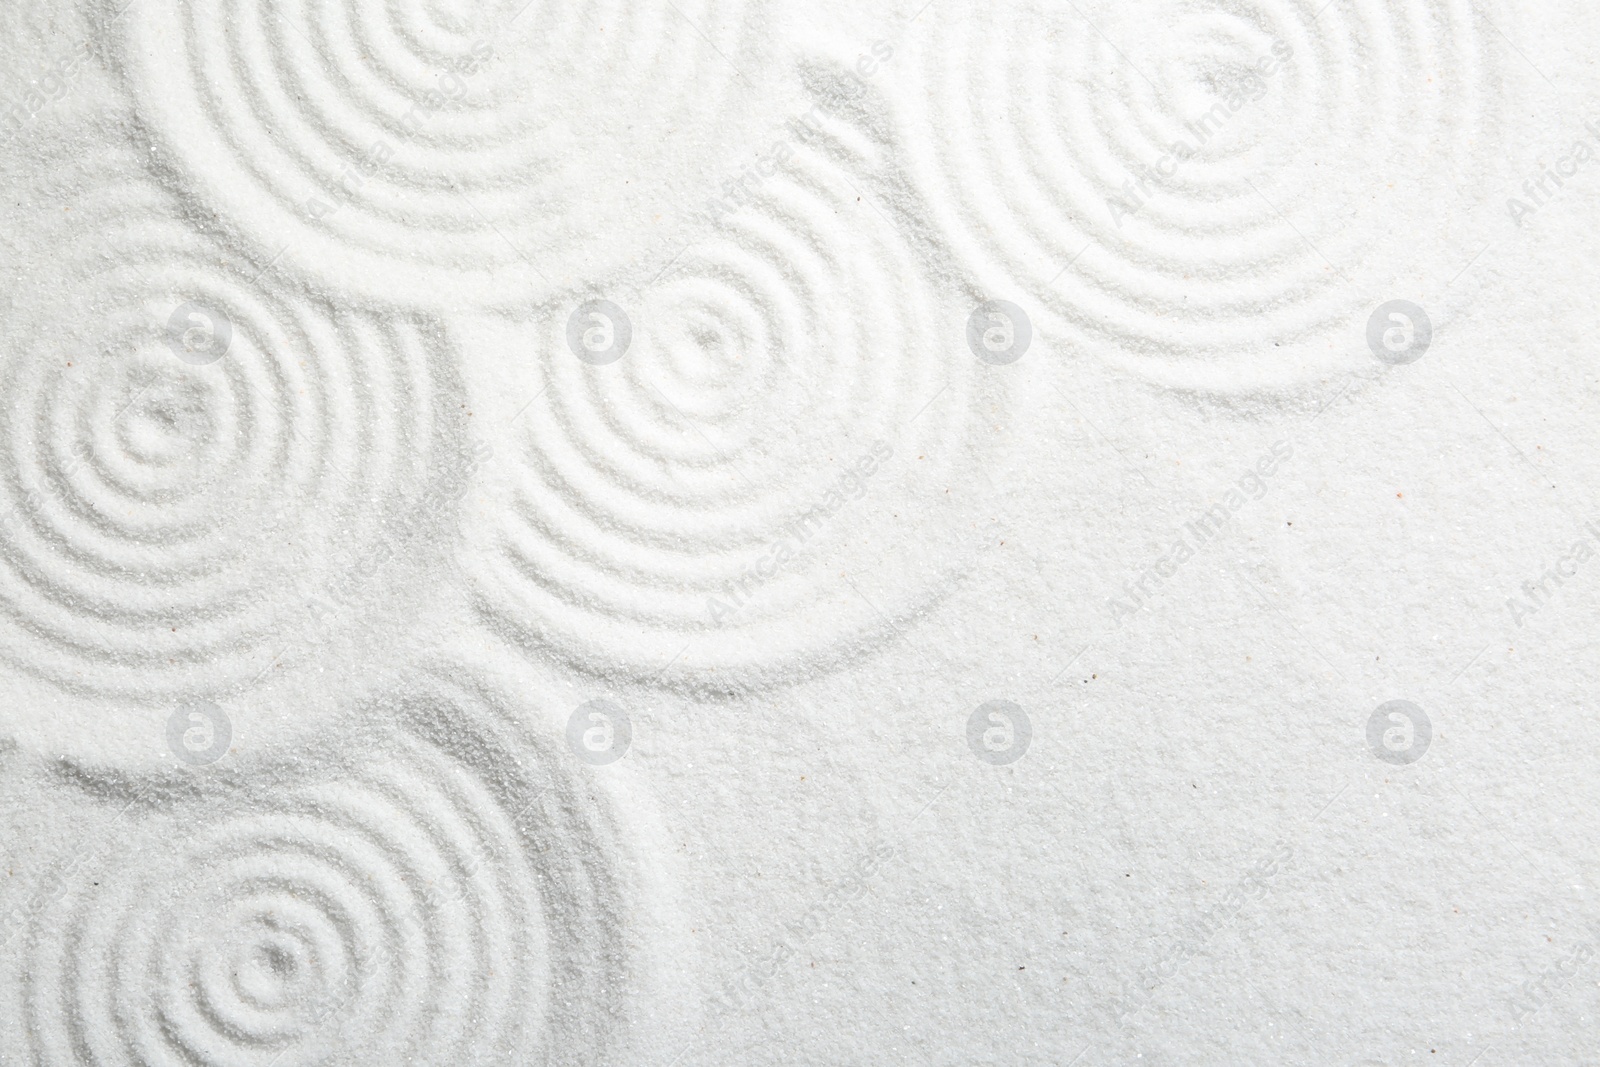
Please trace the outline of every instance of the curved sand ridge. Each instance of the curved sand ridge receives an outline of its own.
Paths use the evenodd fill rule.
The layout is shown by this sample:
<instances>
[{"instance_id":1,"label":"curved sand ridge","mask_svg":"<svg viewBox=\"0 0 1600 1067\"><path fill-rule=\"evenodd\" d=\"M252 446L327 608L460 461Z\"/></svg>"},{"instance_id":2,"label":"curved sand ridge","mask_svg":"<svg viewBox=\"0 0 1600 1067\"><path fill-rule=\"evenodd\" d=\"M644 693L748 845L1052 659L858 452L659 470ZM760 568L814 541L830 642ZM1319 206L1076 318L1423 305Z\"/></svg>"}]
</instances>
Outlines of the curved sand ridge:
<instances>
[{"instance_id":1,"label":"curved sand ridge","mask_svg":"<svg viewBox=\"0 0 1600 1067\"><path fill-rule=\"evenodd\" d=\"M684 204L665 178L689 146L714 137L734 104L735 60L746 52L745 0L604 0L496 0L480 5L401 0L223 0L212 4L155 4L127 22L125 63L140 114L189 190L233 227L296 270L344 291L361 290L379 299L440 308L526 304L568 279L627 262L639 252L641 232Z\"/></svg>"},{"instance_id":2,"label":"curved sand ridge","mask_svg":"<svg viewBox=\"0 0 1600 1067\"><path fill-rule=\"evenodd\" d=\"M747 204L724 216L644 291L580 293L548 310L536 350L544 384L516 424L523 441L493 523L465 534L478 602L491 624L517 642L552 648L585 669L661 679L666 685L731 690L833 665L859 643L868 646L947 589L963 555L963 519L992 430L979 413L1003 396L1005 372L979 363L964 345L968 302L941 296L883 208L857 196L868 142L833 120L764 179ZM572 311L596 296L625 306L633 337L620 361L593 367L570 351L568 327ZM591 317L580 322L604 345L615 326Z\"/></svg>"},{"instance_id":3,"label":"curved sand ridge","mask_svg":"<svg viewBox=\"0 0 1600 1067\"><path fill-rule=\"evenodd\" d=\"M1043 324L1153 380L1183 387L1226 389L1298 382L1363 350L1362 327L1376 302L1410 292L1432 262L1417 260L1416 233L1396 233L1397 219L1429 219L1464 205L1475 153L1487 150L1498 111L1495 32L1465 0L1228 0L1222 4L1052 5L1029 1L999 6L959 0L932 6L911 31L914 75L899 81L911 172L960 264L997 298L1039 301L1051 312Z\"/></svg>"},{"instance_id":4,"label":"curved sand ridge","mask_svg":"<svg viewBox=\"0 0 1600 1067\"><path fill-rule=\"evenodd\" d=\"M388 726L376 736L347 735L313 767L273 773L258 769L146 811L136 803L103 848L38 915L23 945L25 1010L33 1062L41 1065L291 1067L314 1064L567 1064L608 1062L628 981L612 831L604 812L573 777L571 756L511 734L477 694L434 684L375 709ZM108 796L105 811L118 811L127 799Z\"/></svg>"},{"instance_id":5,"label":"curved sand ridge","mask_svg":"<svg viewBox=\"0 0 1600 1067\"><path fill-rule=\"evenodd\" d=\"M441 452L437 439L442 339L428 326L339 312L289 290L167 217L171 207L147 185L101 185L39 212L45 231L17 236L11 253L44 256L3 295L0 429L0 656L69 688L151 698L210 692L254 677L287 643L304 638L306 605L373 543L379 525L425 491Z\"/></svg>"}]
</instances>

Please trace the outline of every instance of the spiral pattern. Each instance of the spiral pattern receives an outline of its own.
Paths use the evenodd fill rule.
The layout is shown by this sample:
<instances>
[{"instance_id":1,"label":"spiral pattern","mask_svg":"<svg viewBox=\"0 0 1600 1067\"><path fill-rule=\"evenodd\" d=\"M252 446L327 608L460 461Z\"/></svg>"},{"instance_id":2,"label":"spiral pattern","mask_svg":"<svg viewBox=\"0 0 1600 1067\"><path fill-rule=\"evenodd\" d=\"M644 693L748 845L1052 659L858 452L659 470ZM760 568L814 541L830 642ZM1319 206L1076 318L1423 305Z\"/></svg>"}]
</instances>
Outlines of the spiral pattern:
<instances>
[{"instance_id":1,"label":"spiral pattern","mask_svg":"<svg viewBox=\"0 0 1600 1067\"><path fill-rule=\"evenodd\" d=\"M922 16L907 50L914 73L896 91L910 171L959 264L999 297L1031 294L1054 311L1050 328L1150 379L1177 386L1226 390L1298 382L1361 349L1359 325L1377 301L1413 292L1431 262L1418 263L1418 235L1466 203L1504 106L1499 36L1472 0L1227 0L1217 3L1051 5L1031 0L995 5L959 0L934 5ZM1380 218L1407 219L1407 233L1386 233ZM1427 257L1459 267L1467 255Z\"/></svg>"},{"instance_id":2,"label":"spiral pattern","mask_svg":"<svg viewBox=\"0 0 1600 1067\"><path fill-rule=\"evenodd\" d=\"M831 116L750 189L749 202L726 214L645 290L603 294L631 319L632 344L619 362L598 367L574 354L568 319L592 297L580 293L550 308L535 346L544 380L516 424L523 441L493 521L466 530L466 555L484 617L514 641L555 650L586 669L661 679L664 684L736 689L835 664L852 648L868 647L946 588L964 553L958 518L971 497L949 489L984 483L974 471L992 444L982 410L999 404L1006 388L963 344L968 298L939 293L885 209L857 193L872 148L858 129ZM914 531L902 526L913 507L923 516Z\"/></svg>"},{"instance_id":3,"label":"spiral pattern","mask_svg":"<svg viewBox=\"0 0 1600 1067\"><path fill-rule=\"evenodd\" d=\"M110 179L88 164L63 186L90 189L45 212L42 231L14 235L6 260L40 259L0 296L0 388L6 397L0 431L0 657L67 687L155 699L223 689L259 673L279 649L300 636L306 604L378 541L381 529L427 489L443 465L458 403L444 416L444 338L426 323L333 309L294 291L172 219L171 206L150 185Z\"/></svg>"},{"instance_id":4,"label":"spiral pattern","mask_svg":"<svg viewBox=\"0 0 1600 1067\"><path fill-rule=\"evenodd\" d=\"M666 183L728 119L738 64L748 51L744 0L533 0L496 0L476 6L424 0L228 0L216 4L156 4L128 24L125 58L140 113L198 199L270 252L284 247L285 263L343 289L361 289L383 299L438 308L525 303L564 279L626 261L637 253L638 232L682 202Z\"/></svg>"},{"instance_id":5,"label":"spiral pattern","mask_svg":"<svg viewBox=\"0 0 1600 1067\"><path fill-rule=\"evenodd\" d=\"M482 693L430 680L375 708L394 728L353 734L317 768L260 768L191 797L123 817L107 849L64 881L27 932L21 978L25 1025L8 1037L31 1042L31 1062L43 1067L356 1064L569 1064L606 1062L627 975L619 885L609 866L617 854L606 814L567 775L575 763L511 731Z\"/></svg>"}]
</instances>

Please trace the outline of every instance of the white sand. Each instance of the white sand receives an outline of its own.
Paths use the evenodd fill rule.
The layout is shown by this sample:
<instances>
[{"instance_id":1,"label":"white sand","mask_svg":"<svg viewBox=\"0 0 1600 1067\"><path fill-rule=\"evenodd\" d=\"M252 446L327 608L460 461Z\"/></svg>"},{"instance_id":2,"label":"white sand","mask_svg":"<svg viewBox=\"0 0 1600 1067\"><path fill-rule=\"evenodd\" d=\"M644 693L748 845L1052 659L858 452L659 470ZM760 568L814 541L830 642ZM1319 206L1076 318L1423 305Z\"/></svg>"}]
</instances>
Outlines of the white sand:
<instances>
[{"instance_id":1,"label":"white sand","mask_svg":"<svg viewBox=\"0 0 1600 1067\"><path fill-rule=\"evenodd\" d=\"M0 340L0 1065L1027 1063L1571 1064L1592 1053L1599 971L1594 700L1600 568L1592 238L1600 163L1594 19L1569 2L1523 10L1491 0L796 5L763 0L451 3L447 0L69 0L0 10Z\"/></svg>"}]
</instances>

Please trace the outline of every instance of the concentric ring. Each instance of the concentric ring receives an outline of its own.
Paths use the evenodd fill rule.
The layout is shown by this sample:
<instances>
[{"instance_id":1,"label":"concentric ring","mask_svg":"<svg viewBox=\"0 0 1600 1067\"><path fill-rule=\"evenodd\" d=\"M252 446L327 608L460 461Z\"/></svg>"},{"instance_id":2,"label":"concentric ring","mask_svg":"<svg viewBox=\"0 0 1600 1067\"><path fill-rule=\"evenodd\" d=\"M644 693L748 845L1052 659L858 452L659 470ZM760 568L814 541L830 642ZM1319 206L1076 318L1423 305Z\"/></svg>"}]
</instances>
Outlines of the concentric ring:
<instances>
[{"instance_id":1,"label":"concentric ring","mask_svg":"<svg viewBox=\"0 0 1600 1067\"><path fill-rule=\"evenodd\" d=\"M567 1064L609 1062L628 985L621 884L612 869L618 847L607 813L572 776L579 765L516 732L483 693L429 677L371 709L390 725L327 738L312 767L254 768L167 805L133 804L108 839L70 861L59 890L42 902L23 942L22 1006L27 1026L9 1036L30 1042L31 1062L43 1065L301 1065L334 1063Z\"/></svg>"},{"instance_id":2,"label":"concentric ring","mask_svg":"<svg viewBox=\"0 0 1600 1067\"><path fill-rule=\"evenodd\" d=\"M211 210L270 254L282 248L285 265L341 289L432 308L527 304L567 279L626 262L639 253L641 234L682 203L669 175L696 174L730 119L749 30L744 0L603 0L497 0L477 6L422 0L225 0L219 3L153 5L127 24L125 63L140 114L189 189Z\"/></svg>"},{"instance_id":3,"label":"concentric ring","mask_svg":"<svg viewBox=\"0 0 1600 1067\"><path fill-rule=\"evenodd\" d=\"M554 650L585 669L726 691L815 671L869 648L951 586L971 534L970 512L985 481L977 469L993 447L993 418L1009 390L1004 375L974 359L964 343L970 297L939 290L884 207L861 195L861 131L834 117L813 117L815 131L772 168L745 205L725 215L645 290L579 292L547 309L534 350L541 375L515 425L522 441L492 507L493 521L465 530L467 562L484 617L512 641ZM630 347L617 362L599 366L569 350L567 324L574 309L598 307L597 296L624 310L631 324ZM619 335L598 320L590 330Z\"/></svg>"},{"instance_id":4,"label":"concentric ring","mask_svg":"<svg viewBox=\"0 0 1600 1067\"><path fill-rule=\"evenodd\" d=\"M1029 0L997 6L959 0L933 6L919 20L906 47L908 77L886 80L906 135L908 170L951 247L953 263L998 297L1031 296L1054 312L1046 327L1144 377L1167 384L1224 391L1299 382L1359 353L1357 329L1373 302L1411 292L1429 270L1465 262L1428 245L1450 214L1471 206L1503 110L1499 35L1476 3L1465 0L1231 0L1220 3L1050 5Z\"/></svg>"},{"instance_id":5,"label":"concentric ring","mask_svg":"<svg viewBox=\"0 0 1600 1067\"><path fill-rule=\"evenodd\" d=\"M40 257L2 296L0 450L0 657L67 688L156 699L217 692L254 676L299 633L306 605L378 540L382 529L427 490L443 462L460 404L446 404L445 340L434 326L398 317L380 319L319 303L185 227L154 187L85 165L61 185L71 192L38 213L42 229L13 234L4 258L13 264Z\"/></svg>"}]
</instances>

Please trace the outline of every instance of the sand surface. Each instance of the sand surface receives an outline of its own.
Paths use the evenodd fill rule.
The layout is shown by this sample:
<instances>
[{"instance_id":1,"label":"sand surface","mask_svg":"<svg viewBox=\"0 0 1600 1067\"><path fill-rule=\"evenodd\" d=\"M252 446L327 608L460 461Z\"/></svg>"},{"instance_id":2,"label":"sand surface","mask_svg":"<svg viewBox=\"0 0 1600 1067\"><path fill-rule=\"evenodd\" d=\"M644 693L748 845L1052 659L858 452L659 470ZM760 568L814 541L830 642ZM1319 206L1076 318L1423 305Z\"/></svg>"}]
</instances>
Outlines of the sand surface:
<instances>
[{"instance_id":1,"label":"sand surface","mask_svg":"<svg viewBox=\"0 0 1600 1067\"><path fill-rule=\"evenodd\" d=\"M53 0L0 10L0 1065L158 1067L797 1064L1582 1064L1600 1026L1600 723L1600 475L1594 224L1600 216L1600 22L1571 0L1273 0L789 2L764 0Z\"/></svg>"}]
</instances>

